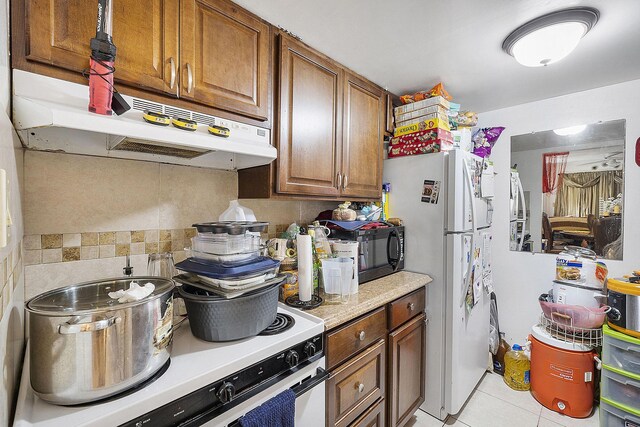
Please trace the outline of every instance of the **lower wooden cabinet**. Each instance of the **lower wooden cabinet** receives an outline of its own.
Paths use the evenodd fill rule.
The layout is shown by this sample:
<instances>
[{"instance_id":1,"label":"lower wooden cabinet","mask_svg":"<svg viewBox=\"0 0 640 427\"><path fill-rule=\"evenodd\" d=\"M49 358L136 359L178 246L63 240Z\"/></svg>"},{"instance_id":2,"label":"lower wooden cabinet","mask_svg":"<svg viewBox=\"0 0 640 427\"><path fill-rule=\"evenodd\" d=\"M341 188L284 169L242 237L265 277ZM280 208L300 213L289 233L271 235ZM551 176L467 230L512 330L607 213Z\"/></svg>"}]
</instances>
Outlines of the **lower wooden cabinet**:
<instances>
[{"instance_id":1,"label":"lower wooden cabinet","mask_svg":"<svg viewBox=\"0 0 640 427\"><path fill-rule=\"evenodd\" d=\"M396 427L404 426L425 399L425 352L426 334L425 315L422 314L397 329L389 334L389 364L388 399L389 425Z\"/></svg>"},{"instance_id":2,"label":"lower wooden cabinet","mask_svg":"<svg viewBox=\"0 0 640 427\"><path fill-rule=\"evenodd\" d=\"M328 425L339 427L348 426L374 403L385 396L386 371L385 366L386 342L383 338L374 345L340 366L332 372L327 384L329 398L327 400L327 413L329 421Z\"/></svg>"},{"instance_id":3,"label":"lower wooden cabinet","mask_svg":"<svg viewBox=\"0 0 640 427\"><path fill-rule=\"evenodd\" d=\"M385 427L385 400L383 399L374 405L368 410L351 425L353 427Z\"/></svg>"},{"instance_id":4,"label":"lower wooden cabinet","mask_svg":"<svg viewBox=\"0 0 640 427\"><path fill-rule=\"evenodd\" d=\"M379 426L402 427L410 420L425 398L425 376L426 358L425 289L421 288L369 313L326 333L327 366L331 373L327 381L326 402L327 427Z\"/></svg>"}]
</instances>

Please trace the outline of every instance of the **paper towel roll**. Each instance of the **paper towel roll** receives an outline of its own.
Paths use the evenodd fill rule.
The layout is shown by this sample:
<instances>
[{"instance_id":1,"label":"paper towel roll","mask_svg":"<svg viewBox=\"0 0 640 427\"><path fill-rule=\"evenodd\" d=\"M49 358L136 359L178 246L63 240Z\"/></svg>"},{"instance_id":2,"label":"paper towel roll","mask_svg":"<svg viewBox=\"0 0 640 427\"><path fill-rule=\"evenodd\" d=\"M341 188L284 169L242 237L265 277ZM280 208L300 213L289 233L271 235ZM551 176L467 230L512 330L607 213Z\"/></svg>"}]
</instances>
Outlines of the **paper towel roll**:
<instances>
[{"instance_id":1,"label":"paper towel roll","mask_svg":"<svg viewBox=\"0 0 640 427\"><path fill-rule=\"evenodd\" d=\"M305 302L311 300L313 288L313 265L312 242L311 236L298 234L297 237L297 248L298 268L299 300Z\"/></svg>"}]
</instances>

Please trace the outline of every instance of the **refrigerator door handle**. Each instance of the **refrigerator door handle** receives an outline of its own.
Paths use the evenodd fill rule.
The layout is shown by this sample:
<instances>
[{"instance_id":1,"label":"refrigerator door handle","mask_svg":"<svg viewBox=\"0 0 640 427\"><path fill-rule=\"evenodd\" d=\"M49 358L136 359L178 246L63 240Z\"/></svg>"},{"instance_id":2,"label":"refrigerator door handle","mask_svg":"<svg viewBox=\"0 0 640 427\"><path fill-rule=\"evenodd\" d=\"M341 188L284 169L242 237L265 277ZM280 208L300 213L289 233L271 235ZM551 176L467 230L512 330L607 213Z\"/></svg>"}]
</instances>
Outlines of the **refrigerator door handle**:
<instances>
[{"instance_id":1,"label":"refrigerator door handle","mask_svg":"<svg viewBox=\"0 0 640 427\"><path fill-rule=\"evenodd\" d=\"M400 238L398 233L396 230L392 230L389 234L387 241L387 257L388 263L392 266L394 273L398 270L400 263L401 249ZM390 248L392 237L396 242L396 251L398 255L398 258L391 258Z\"/></svg>"},{"instance_id":2,"label":"refrigerator door handle","mask_svg":"<svg viewBox=\"0 0 640 427\"><path fill-rule=\"evenodd\" d=\"M519 240L517 250L520 251L522 250L523 242L525 234L525 227L527 219L526 206L526 202L524 197L524 193L521 181L518 175L517 181L519 196L520 200L522 203L523 218L516 221L522 223L521 236Z\"/></svg>"},{"instance_id":3,"label":"refrigerator door handle","mask_svg":"<svg viewBox=\"0 0 640 427\"><path fill-rule=\"evenodd\" d=\"M463 249L464 247L464 238L470 235L471 239L470 248L469 260L460 302L460 308L464 305L469 288L471 285L471 278L474 260L475 240L475 235L477 231L476 226L476 213L472 179L471 178L471 174L467 163L463 161L463 173L465 176L466 187L469 193L469 198L471 205L471 225L472 227L471 232L462 234L463 242Z\"/></svg>"}]
</instances>

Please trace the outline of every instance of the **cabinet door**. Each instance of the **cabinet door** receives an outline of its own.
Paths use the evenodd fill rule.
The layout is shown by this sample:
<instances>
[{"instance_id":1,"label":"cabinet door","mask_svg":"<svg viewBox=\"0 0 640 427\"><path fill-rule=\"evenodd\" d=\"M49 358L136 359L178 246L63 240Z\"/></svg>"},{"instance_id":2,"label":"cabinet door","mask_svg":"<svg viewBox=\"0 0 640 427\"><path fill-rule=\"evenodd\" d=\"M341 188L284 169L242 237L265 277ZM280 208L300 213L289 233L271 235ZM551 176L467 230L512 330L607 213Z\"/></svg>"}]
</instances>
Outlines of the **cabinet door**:
<instances>
[{"instance_id":1,"label":"cabinet door","mask_svg":"<svg viewBox=\"0 0 640 427\"><path fill-rule=\"evenodd\" d=\"M342 150L342 169L343 176L342 195L349 196L371 197L376 198L381 197L383 143L386 115L384 95L381 89L349 73L345 73L343 141Z\"/></svg>"},{"instance_id":2,"label":"cabinet door","mask_svg":"<svg viewBox=\"0 0 640 427\"><path fill-rule=\"evenodd\" d=\"M124 84L177 94L178 40L178 0L153 0L143 2L125 1L113 1L113 41L117 48L115 81ZM89 66L90 46L90 39L95 36L98 2L94 0L25 0L26 56L27 60L41 62L80 73Z\"/></svg>"},{"instance_id":3,"label":"cabinet door","mask_svg":"<svg viewBox=\"0 0 640 427\"><path fill-rule=\"evenodd\" d=\"M266 121L268 116L270 26L227 0L181 0L181 11L180 18L181 26L180 43L181 65L181 83L180 96L189 99L218 108Z\"/></svg>"},{"instance_id":4,"label":"cabinet door","mask_svg":"<svg viewBox=\"0 0 640 427\"><path fill-rule=\"evenodd\" d=\"M412 416L425 399L425 346L426 338L425 315L423 314L389 334L389 391L389 427L403 426Z\"/></svg>"},{"instance_id":5,"label":"cabinet door","mask_svg":"<svg viewBox=\"0 0 640 427\"><path fill-rule=\"evenodd\" d=\"M338 65L313 52L300 43L286 36L280 35L279 104L277 108L279 133L278 144L278 170L277 191L281 193L323 195L338 195L338 169L340 154L339 149L341 137L342 102L342 70Z\"/></svg>"},{"instance_id":6,"label":"cabinet door","mask_svg":"<svg viewBox=\"0 0 640 427\"><path fill-rule=\"evenodd\" d=\"M369 409L358 419L349 427L385 427L385 400L381 400Z\"/></svg>"}]
</instances>

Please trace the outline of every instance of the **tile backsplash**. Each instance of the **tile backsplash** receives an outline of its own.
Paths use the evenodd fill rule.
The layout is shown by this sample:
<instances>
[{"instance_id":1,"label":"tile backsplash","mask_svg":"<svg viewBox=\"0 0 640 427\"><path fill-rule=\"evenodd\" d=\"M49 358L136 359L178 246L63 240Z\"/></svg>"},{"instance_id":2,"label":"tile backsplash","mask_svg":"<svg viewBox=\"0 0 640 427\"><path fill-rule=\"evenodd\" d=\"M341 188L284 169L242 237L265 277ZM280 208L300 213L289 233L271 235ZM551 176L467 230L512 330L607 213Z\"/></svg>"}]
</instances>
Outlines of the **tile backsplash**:
<instances>
[{"instance_id":1,"label":"tile backsplash","mask_svg":"<svg viewBox=\"0 0 640 427\"><path fill-rule=\"evenodd\" d=\"M121 274L125 255L131 255L132 261L136 266L134 274L143 274L146 270L146 254L157 252L173 252L176 262L184 258L184 248L190 246L190 238L195 234L194 223L217 220L219 216L237 196L237 172L129 160L33 151L26 151L24 166L24 235L25 293L28 298L42 291L83 281L93 280ZM320 211L335 208L337 202L253 200L240 200L241 204L253 210L258 220L270 222L269 228L262 238L274 237L292 223L305 224L311 222Z\"/></svg>"}]
</instances>

